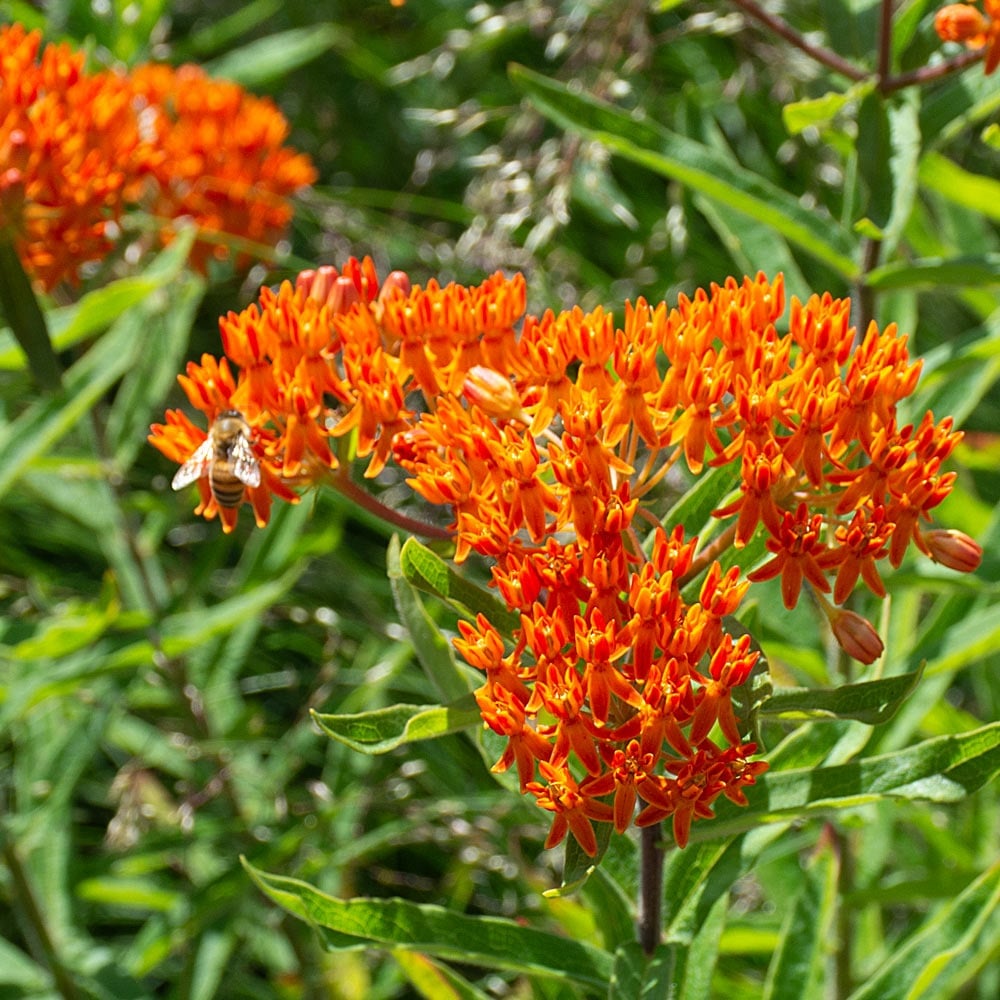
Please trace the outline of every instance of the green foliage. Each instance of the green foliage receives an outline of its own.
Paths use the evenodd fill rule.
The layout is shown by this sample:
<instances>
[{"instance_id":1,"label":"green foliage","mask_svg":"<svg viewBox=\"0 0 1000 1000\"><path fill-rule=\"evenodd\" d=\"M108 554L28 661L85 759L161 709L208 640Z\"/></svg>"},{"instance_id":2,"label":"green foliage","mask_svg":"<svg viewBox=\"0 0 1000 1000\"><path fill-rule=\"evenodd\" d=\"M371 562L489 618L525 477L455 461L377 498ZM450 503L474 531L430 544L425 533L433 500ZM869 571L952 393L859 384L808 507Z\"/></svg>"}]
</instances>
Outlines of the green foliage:
<instances>
[{"instance_id":1,"label":"green foliage","mask_svg":"<svg viewBox=\"0 0 1000 1000\"><path fill-rule=\"evenodd\" d=\"M192 274L189 231L139 270L122 261L37 305L10 259L0 266L0 635L0 998L212 998L613 997L992 998L1000 991L1000 869L995 862L1000 758L1000 515L1000 295L995 117L1000 83L977 68L888 94L869 76L850 82L725 5L509 4L496 8L423 0L390 4L74 2L1 5L0 14L86 46L96 60L192 59L277 99L321 175L273 272ZM144 444L149 423L182 400L173 379L186 360L218 349L217 317L292 270L364 253L416 280L475 280L500 267L526 270L534 309L670 297L734 274L784 270L790 293L856 293L860 317L899 322L924 360L924 378L905 420L950 413L969 434L952 462L959 478L940 520L973 533L986 549L981 572L967 580L915 559L888 576L879 671L855 676L830 650L804 607L786 613L776 589L740 614L764 651L774 688L747 693L772 765L740 807L726 801L666 858L662 944L647 958L634 939L638 846L604 827L598 860L571 845L555 859L542 849L548 819L489 769L501 752L483 726L451 643L457 618L505 618L494 595L419 541L390 539L386 528L326 490L277 509L263 532L244 519L231 537L191 516L192 496L169 491L170 467ZM837 52L873 70L876 4L786 4L787 19ZM667 524L699 531L735 486L724 469L678 490ZM927 3L899 11L891 54L894 70L920 70L936 49ZM404 507L402 483L384 479L386 502ZM731 557L747 568L765 554L761 543Z\"/></svg>"}]
</instances>

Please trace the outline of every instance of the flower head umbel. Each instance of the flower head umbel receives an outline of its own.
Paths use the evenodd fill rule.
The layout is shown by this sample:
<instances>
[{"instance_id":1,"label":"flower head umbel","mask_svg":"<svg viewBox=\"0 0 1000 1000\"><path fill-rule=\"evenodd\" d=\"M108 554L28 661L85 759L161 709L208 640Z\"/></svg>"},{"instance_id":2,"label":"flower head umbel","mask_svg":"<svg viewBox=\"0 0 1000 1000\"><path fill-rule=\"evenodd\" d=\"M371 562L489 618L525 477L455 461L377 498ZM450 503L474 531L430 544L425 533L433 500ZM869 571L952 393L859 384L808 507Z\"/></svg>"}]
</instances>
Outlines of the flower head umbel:
<instances>
[{"instance_id":1,"label":"flower head umbel","mask_svg":"<svg viewBox=\"0 0 1000 1000\"><path fill-rule=\"evenodd\" d=\"M982 49L984 54L984 74L991 75L1000 63L1000 0L983 0L984 13L970 3L949 4L937 11L934 23L936 32L943 41L961 42L971 49Z\"/></svg>"},{"instance_id":2,"label":"flower head umbel","mask_svg":"<svg viewBox=\"0 0 1000 1000\"><path fill-rule=\"evenodd\" d=\"M30 274L47 291L61 282L78 283L84 266L108 256L121 234L121 218L129 211L138 208L156 221L155 242L168 242L174 222L184 219L198 225L202 237L193 254L194 265L203 267L209 256L228 256L227 241L249 246L276 243L291 217L290 195L316 178L309 159L285 147L288 126L272 102L251 96L234 83L213 80L196 67L141 66L130 73L86 70L83 55L64 44L43 46L41 35L14 24L0 29L0 239L12 243Z\"/></svg>"},{"instance_id":3,"label":"flower head umbel","mask_svg":"<svg viewBox=\"0 0 1000 1000\"><path fill-rule=\"evenodd\" d=\"M229 257L228 239L273 246L284 232L293 214L289 196L315 181L316 173L309 159L285 146L289 126L272 101L251 95L235 83L213 79L194 64L174 68L164 64L148 64L134 69L129 80L133 92L145 102L144 121L150 143L159 153L152 172L155 185L146 209L163 220L190 218L198 225L202 239L195 249L194 262L203 265L208 256Z\"/></svg>"},{"instance_id":4,"label":"flower head umbel","mask_svg":"<svg viewBox=\"0 0 1000 1000\"><path fill-rule=\"evenodd\" d=\"M941 468L960 438L948 420L901 424L896 406L915 387L919 372L895 326L853 329L847 301L816 295L785 310L784 281L759 275L681 296L676 305L630 303L620 329L603 309L525 316L525 281L496 274L478 286L414 286L400 273L380 282L370 261L350 260L341 272L326 267L262 294L258 303L222 321L224 351L238 371L205 358L181 379L190 401L210 419L221 409L237 408L252 427L263 470L259 492L287 490L289 480L316 481L336 466L334 441L348 434L369 478L393 462L405 470L417 495L450 511L456 562L477 554L489 561L495 588L519 623L506 635L486 615L460 625L455 647L483 679L475 694L485 725L507 742L494 770L515 769L521 789L553 815L549 847L571 832L586 853L598 850L593 823L648 824L671 818L677 844L686 844L693 820L711 816L719 795L745 804L745 790L765 768L736 695L758 668L759 650L728 628L750 586L774 577L790 609L808 583L846 651L870 663L882 645L866 620L836 607L860 584L882 597L879 561L898 565L910 543L950 567L973 569L982 550L964 534L925 528L931 512L949 493L955 477ZM662 524L654 510L668 472L693 478L713 468L729 468L734 487L701 539ZM153 428L152 443L179 462L195 441L177 413ZM747 576L712 555L743 548L760 535L769 556ZM267 507L251 495L259 522Z\"/></svg>"},{"instance_id":5,"label":"flower head umbel","mask_svg":"<svg viewBox=\"0 0 1000 1000\"><path fill-rule=\"evenodd\" d=\"M41 35L15 24L0 28L0 237L13 243L27 269L46 290L64 280L77 282L81 266L106 256L113 244L111 227L130 201L137 198L156 154L144 141L127 79L112 72L85 73L83 55L62 44L41 48Z\"/></svg>"}]
</instances>

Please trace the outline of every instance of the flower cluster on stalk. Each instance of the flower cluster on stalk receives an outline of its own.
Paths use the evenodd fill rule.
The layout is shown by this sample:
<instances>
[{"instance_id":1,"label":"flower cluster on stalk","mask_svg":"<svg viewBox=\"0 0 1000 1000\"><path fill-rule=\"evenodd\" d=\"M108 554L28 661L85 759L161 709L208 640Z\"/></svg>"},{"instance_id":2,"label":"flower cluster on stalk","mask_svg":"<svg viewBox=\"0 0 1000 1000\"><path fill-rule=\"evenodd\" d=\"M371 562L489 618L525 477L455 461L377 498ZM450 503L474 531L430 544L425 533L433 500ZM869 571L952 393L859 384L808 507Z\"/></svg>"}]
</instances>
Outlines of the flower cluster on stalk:
<instances>
[{"instance_id":1,"label":"flower cluster on stalk","mask_svg":"<svg viewBox=\"0 0 1000 1000\"><path fill-rule=\"evenodd\" d=\"M120 240L123 215L134 208L153 216L152 242L167 241L174 221L188 218L200 228L200 241L193 259L201 267L210 256L227 256L231 239L274 244L291 218L290 194L313 181L316 174L308 158L285 147L288 125L272 102L251 96L233 83L212 80L196 67L141 66L130 73L86 69L84 55L63 44L42 46L41 34L14 24L0 29L0 240L12 243L32 278L47 291L62 282L78 283L83 265L104 259Z\"/></svg>"},{"instance_id":2,"label":"flower cluster on stalk","mask_svg":"<svg viewBox=\"0 0 1000 1000\"><path fill-rule=\"evenodd\" d=\"M495 771L515 770L521 788L553 815L548 847L572 833L586 853L598 851L594 823L646 825L670 819L677 844L686 844L693 819L710 816L720 795L745 804L745 790L766 767L733 700L759 659L749 637L732 634L730 622L752 584L777 577L785 605L794 607L808 582L845 650L869 663L881 653L879 637L863 617L839 607L859 583L882 597L881 561L897 567L910 544L951 567L973 569L981 552L967 535L927 528L930 512L948 495L955 477L942 466L960 438L949 419L901 425L896 407L915 387L920 370L895 326L855 331L847 303L828 294L786 304L782 277L730 279L674 304L626 303L622 324L604 309L526 315L524 279L496 274L478 286L414 286L398 271L381 283L368 259L306 273L220 321L225 358L204 357L180 378L189 400L210 423L221 410L239 409L252 427L263 479L246 493L260 524L266 523L272 494L289 499L291 482L320 481L337 465L333 440L349 434L370 478L395 461L422 499L451 510L456 562L476 553L488 561L496 590L521 623L508 635L484 616L459 623L455 647L483 679L475 693L485 725L507 741ZM733 489L700 538L661 522L663 499L677 484L728 466ZM170 411L150 440L173 461L184 462L206 434L180 411ZM200 511L232 530L237 511L218 508L203 483ZM727 557L760 538L762 555L747 576Z\"/></svg>"}]
</instances>

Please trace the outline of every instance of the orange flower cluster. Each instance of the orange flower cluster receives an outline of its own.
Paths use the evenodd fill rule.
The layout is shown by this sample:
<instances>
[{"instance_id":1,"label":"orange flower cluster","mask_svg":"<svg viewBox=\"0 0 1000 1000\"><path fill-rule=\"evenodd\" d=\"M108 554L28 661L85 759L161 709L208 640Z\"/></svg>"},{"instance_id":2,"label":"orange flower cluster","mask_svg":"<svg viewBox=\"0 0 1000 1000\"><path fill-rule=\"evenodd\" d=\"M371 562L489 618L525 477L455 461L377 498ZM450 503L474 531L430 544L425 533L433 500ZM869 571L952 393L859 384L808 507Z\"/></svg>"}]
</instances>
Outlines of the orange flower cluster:
<instances>
[{"instance_id":1,"label":"orange flower cluster","mask_svg":"<svg viewBox=\"0 0 1000 1000\"><path fill-rule=\"evenodd\" d=\"M110 71L85 72L83 55L62 44L41 48L41 35L14 24L0 29L0 239L11 240L32 276L48 291L62 281L79 282L81 265L107 257L119 233L118 223L130 206L156 215L165 223L184 217L197 223L205 241L196 252L196 263L202 265L211 251L225 257L227 238L274 243L290 219L289 195L315 179L310 160L283 147L288 126L272 103L249 96L234 84L211 80L195 67L146 66L127 75Z\"/></svg>"},{"instance_id":2,"label":"orange flower cluster","mask_svg":"<svg viewBox=\"0 0 1000 1000\"><path fill-rule=\"evenodd\" d=\"M986 16L970 3L948 4L936 13L934 24L936 32L943 41L961 42L971 49L983 49L985 54L984 75L991 75L1000 63L1000 0L984 0L983 5Z\"/></svg>"},{"instance_id":3,"label":"orange flower cluster","mask_svg":"<svg viewBox=\"0 0 1000 1000\"><path fill-rule=\"evenodd\" d=\"M849 322L849 303L827 295L792 301L783 335L775 327L785 314L783 281L762 275L681 297L677 305L628 304L621 328L604 309L525 315L525 281L496 275L477 287L413 287L397 272L380 285L370 261L351 261L341 274L327 267L262 294L258 303L221 321L225 353L240 369L235 380L226 363L205 357L181 379L189 399L210 421L229 408L245 414L264 475L248 495L262 523L271 492L284 496L290 479L317 480L336 464L329 440L351 432L372 477L391 459L410 473L410 486L429 502L451 508L457 562L474 552L490 560L494 585L521 625L507 637L485 618L459 624L458 650L485 678L476 695L486 725L508 741L495 770L516 769L521 788L554 815L548 847L570 832L590 855L598 849L592 822L645 825L671 818L677 844L686 844L693 819L709 816L720 794L744 804L744 790L765 767L733 705L733 691L747 682L759 654L725 628L752 583L779 576L785 604L795 606L804 581L841 604L859 582L883 596L879 560L898 565L910 543L951 567L971 570L982 553L960 532L926 531L921 524L948 493L955 477L941 467L959 439L949 420L898 426L896 404L914 389L919 372L896 329L871 326L859 340ZM721 466L732 467L734 500L717 509L703 541L662 527L652 509L668 478L687 478ZM821 601L844 648L870 662L882 647L865 619ZM174 460L184 462L206 436L177 411L153 429L151 441ZM760 534L770 555L746 577L716 561L724 551L744 547ZM211 517L217 509L203 483L201 510ZM232 528L236 511L223 509L224 527Z\"/></svg>"},{"instance_id":4,"label":"orange flower cluster","mask_svg":"<svg viewBox=\"0 0 1000 1000\"><path fill-rule=\"evenodd\" d=\"M12 240L30 273L48 290L64 278L74 278L82 263L105 257L112 247L107 221L120 217L127 202L138 195L138 184L150 168L152 151L141 139L138 119L132 107L133 96L125 78L109 72L85 74L83 53L75 53L66 45L49 45L39 57L41 35L15 24L0 30L0 238Z\"/></svg>"},{"instance_id":5,"label":"orange flower cluster","mask_svg":"<svg viewBox=\"0 0 1000 1000\"><path fill-rule=\"evenodd\" d=\"M193 262L202 269L209 256L224 260L229 256L227 237L273 246L284 232L293 215L289 195L315 181L317 175L308 157L285 146L289 129L286 121L272 101L251 95L233 82L211 79L198 66L186 65L176 69L160 63L137 67L130 75L131 88L156 112L149 118L150 142L160 154L152 171L156 184L147 209L162 220L195 219L203 237L193 252ZM252 258L238 253L237 267L246 266Z\"/></svg>"}]
</instances>

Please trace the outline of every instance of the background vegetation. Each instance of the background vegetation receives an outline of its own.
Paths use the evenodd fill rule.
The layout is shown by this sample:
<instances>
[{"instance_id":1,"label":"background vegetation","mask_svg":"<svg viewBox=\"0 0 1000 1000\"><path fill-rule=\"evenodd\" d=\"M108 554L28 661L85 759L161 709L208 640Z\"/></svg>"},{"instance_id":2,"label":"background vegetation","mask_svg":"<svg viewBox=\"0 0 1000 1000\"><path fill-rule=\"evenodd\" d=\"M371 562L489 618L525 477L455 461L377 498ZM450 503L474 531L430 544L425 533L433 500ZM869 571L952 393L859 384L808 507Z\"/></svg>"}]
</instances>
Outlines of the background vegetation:
<instances>
[{"instance_id":1,"label":"background vegetation","mask_svg":"<svg viewBox=\"0 0 1000 1000\"><path fill-rule=\"evenodd\" d=\"M611 951L632 932L620 887L634 875L634 856L623 846L576 896L542 897L561 878L562 856L542 851L547 818L492 779L474 738L460 733L366 757L320 735L308 715L432 701L384 571L388 530L326 491L279 510L265 532L245 519L232 537L190 515L190 496L169 491L170 466L144 444L148 424L181 400L173 378L187 359L218 350L217 317L299 268L370 253L385 272L476 282L497 268L525 270L532 309L665 298L760 269L785 272L791 293L859 294L858 313L899 322L926 363L914 415L952 413L969 435L958 456L959 481L939 520L976 536L987 556L974 580L909 561L888 580L886 675L925 669L921 684L886 725L840 720L803 724L785 754L836 763L900 751L925 739L969 733L1000 716L997 501L1000 496L1000 257L996 114L1000 83L977 68L890 95L853 85L726 4L615 2L408 3L142 2L0 3L0 15L90 48L96 61L192 60L277 100L322 177L300 208L288 246L248 276L220 270L205 281L188 271L179 242L139 277L51 305L49 320L71 374L61 395L40 397L12 340L0 333L0 997L206 998L602 995L596 984L459 964L456 974L411 949L354 950L272 905L240 865L304 879L333 896L400 897L465 913L511 917ZM748 837L695 844L669 871L668 930L691 951L687 996L809 996L818 971L792 960L839 940L838 990L862 996L899 955L932 955L937 934L953 954L915 995L995 997L1000 991L996 874L997 788L988 784L968 798L942 780L933 788L811 812ZM778 678L785 684L830 684L828 655L803 606L792 618L775 599L747 611ZM796 28L871 72L880 5L866 0L792 3L783 12ZM930 2L900 5L892 55L897 72L917 71L940 53ZM973 789L997 769L995 743L979 763ZM771 722L764 742L774 748L792 727ZM712 884L682 882L689 871L714 872Z\"/></svg>"}]
</instances>

